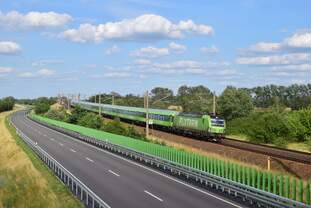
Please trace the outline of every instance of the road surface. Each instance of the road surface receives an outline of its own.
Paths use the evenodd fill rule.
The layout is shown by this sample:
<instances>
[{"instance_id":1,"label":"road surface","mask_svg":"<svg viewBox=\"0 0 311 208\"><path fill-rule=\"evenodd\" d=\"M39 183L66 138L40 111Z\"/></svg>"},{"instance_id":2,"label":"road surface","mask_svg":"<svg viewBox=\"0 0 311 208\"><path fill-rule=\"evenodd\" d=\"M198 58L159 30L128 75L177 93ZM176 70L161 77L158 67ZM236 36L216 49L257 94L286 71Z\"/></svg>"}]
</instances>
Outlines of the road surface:
<instances>
[{"instance_id":1,"label":"road surface","mask_svg":"<svg viewBox=\"0 0 311 208\"><path fill-rule=\"evenodd\" d=\"M33 121L29 120L25 115L25 110L12 114L12 121L21 131L38 145L78 178L111 207L146 208L157 208L161 207L182 208L198 207L211 208L238 207L244 207L238 203L224 197L193 186L170 176L121 157L109 152L72 138L50 129L42 126Z\"/></svg>"}]
</instances>

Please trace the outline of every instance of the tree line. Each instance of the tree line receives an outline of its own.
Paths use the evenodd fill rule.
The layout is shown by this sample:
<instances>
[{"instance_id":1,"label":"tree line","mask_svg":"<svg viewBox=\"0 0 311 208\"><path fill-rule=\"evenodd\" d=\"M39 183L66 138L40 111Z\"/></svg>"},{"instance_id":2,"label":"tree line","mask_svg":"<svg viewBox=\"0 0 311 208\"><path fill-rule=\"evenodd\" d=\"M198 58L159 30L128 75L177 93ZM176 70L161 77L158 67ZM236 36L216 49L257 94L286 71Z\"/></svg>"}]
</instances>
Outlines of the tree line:
<instances>
[{"instance_id":1,"label":"tree line","mask_svg":"<svg viewBox=\"0 0 311 208\"><path fill-rule=\"evenodd\" d=\"M5 97L7 98L0 99L0 113L5 111L9 111L12 110L15 104L15 99L12 97Z\"/></svg>"},{"instance_id":2,"label":"tree line","mask_svg":"<svg viewBox=\"0 0 311 208\"><path fill-rule=\"evenodd\" d=\"M229 120L247 115L255 108L268 108L281 110L285 108L289 108L295 110L301 109L311 105L311 84L302 85L295 84L288 86L269 85L250 88L237 88L233 86L227 86L220 95L216 96L216 110L217 114L222 116ZM187 112L200 114L207 113L211 113L213 109L213 92L207 87L202 85L194 86L188 86L184 85L179 87L176 94L170 88L156 87L151 90L150 97L150 107L167 109L181 106L183 112ZM98 94L89 98L89 101L94 102L96 98L96 103L101 97L101 103L111 104L113 99L115 105L120 105L140 107L144 107L144 98L142 95L128 94L124 96L115 92L110 93Z\"/></svg>"}]
</instances>

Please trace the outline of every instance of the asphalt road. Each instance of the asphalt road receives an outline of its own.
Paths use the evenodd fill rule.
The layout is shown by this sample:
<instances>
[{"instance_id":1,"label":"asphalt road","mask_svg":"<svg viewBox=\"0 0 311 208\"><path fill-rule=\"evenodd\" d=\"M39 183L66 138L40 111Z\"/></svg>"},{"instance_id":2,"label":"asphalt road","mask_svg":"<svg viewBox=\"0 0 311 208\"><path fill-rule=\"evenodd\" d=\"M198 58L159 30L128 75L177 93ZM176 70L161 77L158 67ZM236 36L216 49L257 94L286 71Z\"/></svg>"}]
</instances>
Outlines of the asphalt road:
<instances>
[{"instance_id":1,"label":"asphalt road","mask_svg":"<svg viewBox=\"0 0 311 208\"><path fill-rule=\"evenodd\" d=\"M196 207L213 208L236 207L243 207L240 204L224 197L193 186L160 172L143 166L139 164L98 148L82 142L42 126L32 121L25 117L25 112L20 111L12 115L12 122L26 135L35 142L78 178L107 203L111 207L146 208L144 207L155 208L163 207L182 208Z\"/></svg>"}]
</instances>

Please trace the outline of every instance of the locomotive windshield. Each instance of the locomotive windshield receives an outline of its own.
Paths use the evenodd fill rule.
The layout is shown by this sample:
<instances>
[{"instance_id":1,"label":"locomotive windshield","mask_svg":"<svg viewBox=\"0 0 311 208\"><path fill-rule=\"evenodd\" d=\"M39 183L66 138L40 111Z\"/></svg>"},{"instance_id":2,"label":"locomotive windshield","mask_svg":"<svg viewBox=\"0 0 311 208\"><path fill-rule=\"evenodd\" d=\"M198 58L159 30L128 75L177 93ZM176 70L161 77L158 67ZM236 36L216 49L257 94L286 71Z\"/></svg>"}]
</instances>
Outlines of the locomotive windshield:
<instances>
[{"instance_id":1,"label":"locomotive windshield","mask_svg":"<svg viewBox=\"0 0 311 208\"><path fill-rule=\"evenodd\" d=\"M225 122L224 119L216 118L211 118L211 125L213 126L217 126L224 127Z\"/></svg>"}]
</instances>

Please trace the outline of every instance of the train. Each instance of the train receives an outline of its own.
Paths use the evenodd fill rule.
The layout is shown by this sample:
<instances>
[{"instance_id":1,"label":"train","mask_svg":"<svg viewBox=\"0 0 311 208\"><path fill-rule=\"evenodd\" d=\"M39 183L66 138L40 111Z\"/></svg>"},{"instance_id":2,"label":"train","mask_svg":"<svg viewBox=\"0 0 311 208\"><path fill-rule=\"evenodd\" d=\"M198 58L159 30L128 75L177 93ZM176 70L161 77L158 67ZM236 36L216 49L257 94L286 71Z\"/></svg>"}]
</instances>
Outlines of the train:
<instances>
[{"instance_id":1,"label":"train","mask_svg":"<svg viewBox=\"0 0 311 208\"><path fill-rule=\"evenodd\" d=\"M177 134L201 139L209 141L220 142L224 135L225 131L225 120L211 114L207 114L201 115L185 113L180 112L171 110L157 109L149 108L148 111L149 119L149 123L153 128ZM142 125L146 123L146 108L124 106L94 103L86 101L80 101L74 100L70 103L73 107L78 106L89 111L98 112L100 111L102 115L112 117L118 117L124 121L137 124Z\"/></svg>"}]
</instances>

